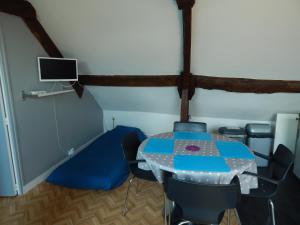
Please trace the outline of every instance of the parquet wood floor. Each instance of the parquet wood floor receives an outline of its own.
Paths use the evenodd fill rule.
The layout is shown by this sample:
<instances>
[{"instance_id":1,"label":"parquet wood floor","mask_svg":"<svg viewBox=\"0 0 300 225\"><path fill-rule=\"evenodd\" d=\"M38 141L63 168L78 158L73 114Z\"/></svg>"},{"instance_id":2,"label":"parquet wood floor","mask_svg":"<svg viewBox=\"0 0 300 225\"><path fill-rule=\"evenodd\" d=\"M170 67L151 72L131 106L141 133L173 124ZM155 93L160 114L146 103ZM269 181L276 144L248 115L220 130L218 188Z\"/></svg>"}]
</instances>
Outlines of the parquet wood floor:
<instances>
[{"instance_id":1,"label":"parquet wood floor","mask_svg":"<svg viewBox=\"0 0 300 225\"><path fill-rule=\"evenodd\" d=\"M128 182L116 189L109 191L99 191L77 190L60 187L43 182L28 193L22 196L11 198L0 198L0 225L163 225L162 213L163 201L163 194L161 185L145 181L138 181L138 193L135 185L132 186L129 196L129 211L125 218L121 215L125 194ZM237 225L233 215L231 225ZM222 225L228 224L225 223L227 216L225 215Z\"/></svg>"}]
</instances>

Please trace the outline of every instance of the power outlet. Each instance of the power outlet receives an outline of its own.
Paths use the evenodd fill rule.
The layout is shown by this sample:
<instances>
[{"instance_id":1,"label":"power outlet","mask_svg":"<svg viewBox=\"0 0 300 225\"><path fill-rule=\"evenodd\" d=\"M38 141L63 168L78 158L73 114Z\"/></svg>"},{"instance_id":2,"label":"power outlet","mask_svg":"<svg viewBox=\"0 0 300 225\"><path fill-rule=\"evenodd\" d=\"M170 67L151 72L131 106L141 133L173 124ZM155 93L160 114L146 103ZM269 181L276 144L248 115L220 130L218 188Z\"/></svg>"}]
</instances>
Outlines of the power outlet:
<instances>
[{"instance_id":1,"label":"power outlet","mask_svg":"<svg viewBox=\"0 0 300 225\"><path fill-rule=\"evenodd\" d=\"M74 148L70 148L72 149L68 150L68 156L72 156L74 153Z\"/></svg>"}]
</instances>

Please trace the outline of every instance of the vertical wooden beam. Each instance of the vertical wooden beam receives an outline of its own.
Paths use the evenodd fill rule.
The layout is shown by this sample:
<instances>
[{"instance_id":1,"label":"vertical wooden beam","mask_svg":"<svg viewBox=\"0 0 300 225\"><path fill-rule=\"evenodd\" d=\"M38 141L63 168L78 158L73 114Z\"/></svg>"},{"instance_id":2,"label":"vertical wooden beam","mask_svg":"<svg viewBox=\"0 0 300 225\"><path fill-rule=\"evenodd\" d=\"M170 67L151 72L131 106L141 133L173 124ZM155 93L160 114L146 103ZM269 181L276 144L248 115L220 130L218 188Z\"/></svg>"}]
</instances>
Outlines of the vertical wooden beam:
<instances>
[{"instance_id":1,"label":"vertical wooden beam","mask_svg":"<svg viewBox=\"0 0 300 225\"><path fill-rule=\"evenodd\" d=\"M183 71L182 76L180 80L180 85L179 89L181 93L181 113L180 120L184 122L189 120L189 101L191 98L195 88L193 84L190 70L191 62L191 44L192 22L192 9L195 3L195 0L176 0L179 9L182 10L183 22L183 54L184 60Z\"/></svg>"},{"instance_id":2,"label":"vertical wooden beam","mask_svg":"<svg viewBox=\"0 0 300 225\"><path fill-rule=\"evenodd\" d=\"M189 121L189 101L188 96L189 94L188 89L184 89L182 90L181 99L181 109L180 120L181 122L185 122Z\"/></svg>"}]
</instances>

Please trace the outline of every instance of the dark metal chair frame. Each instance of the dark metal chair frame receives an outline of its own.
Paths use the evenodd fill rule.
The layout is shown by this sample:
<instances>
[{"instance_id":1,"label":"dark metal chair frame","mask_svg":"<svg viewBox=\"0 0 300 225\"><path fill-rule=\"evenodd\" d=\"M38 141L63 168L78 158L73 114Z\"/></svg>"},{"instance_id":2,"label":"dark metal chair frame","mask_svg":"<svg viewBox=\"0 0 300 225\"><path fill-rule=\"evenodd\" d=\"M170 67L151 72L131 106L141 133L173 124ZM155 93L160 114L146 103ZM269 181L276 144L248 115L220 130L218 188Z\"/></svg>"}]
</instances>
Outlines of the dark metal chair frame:
<instances>
[{"instance_id":1,"label":"dark metal chair frame","mask_svg":"<svg viewBox=\"0 0 300 225\"><path fill-rule=\"evenodd\" d=\"M150 181L156 181L156 179L152 171L143 170L138 167L138 163L143 162L147 162L144 160L137 160L136 158L138 150L139 147L141 142L140 141L135 131L127 135L123 140L122 145L124 157L124 159L128 161L129 167L129 169L133 176L130 178L128 187L126 193L122 215L123 214L124 217L128 211L127 203L128 201L128 195L132 184L136 177L137 178L138 178Z\"/></svg>"},{"instance_id":2,"label":"dark metal chair frame","mask_svg":"<svg viewBox=\"0 0 300 225\"><path fill-rule=\"evenodd\" d=\"M255 155L264 159L268 160L269 164L267 168L263 169L261 168L259 173L245 172L242 174L253 176L258 178L259 182L259 188L251 190L249 194L244 196L248 198L254 197L252 198L260 198L268 200L269 210L269 216L271 216L271 221L273 225L277 224L276 223L275 218L275 213L274 204L272 199L278 192L279 187L286 178L288 173L293 165L294 160L294 156L290 150L284 145L280 144L277 148L274 155L268 156L254 151Z\"/></svg>"}]
</instances>

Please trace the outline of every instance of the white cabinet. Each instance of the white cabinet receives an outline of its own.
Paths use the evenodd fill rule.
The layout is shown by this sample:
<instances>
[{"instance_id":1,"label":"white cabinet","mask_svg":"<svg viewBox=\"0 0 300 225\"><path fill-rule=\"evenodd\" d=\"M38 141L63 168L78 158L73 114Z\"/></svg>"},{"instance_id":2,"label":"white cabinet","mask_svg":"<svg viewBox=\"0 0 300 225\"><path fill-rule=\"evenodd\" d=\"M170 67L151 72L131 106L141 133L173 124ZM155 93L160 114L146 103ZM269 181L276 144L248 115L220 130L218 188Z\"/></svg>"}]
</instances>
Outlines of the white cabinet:
<instances>
[{"instance_id":1,"label":"white cabinet","mask_svg":"<svg viewBox=\"0 0 300 225\"><path fill-rule=\"evenodd\" d=\"M299 120L299 114L277 114L276 121L275 137L274 142L274 149L273 151L274 153L279 144L282 144L286 146L294 153L295 153L296 144L298 132Z\"/></svg>"},{"instance_id":2,"label":"white cabinet","mask_svg":"<svg viewBox=\"0 0 300 225\"><path fill-rule=\"evenodd\" d=\"M297 175L300 179L300 144L299 123L299 114L277 114L276 123L275 137L274 144L274 152L275 150L279 144L283 144L289 148L295 155L294 171L295 175Z\"/></svg>"}]
</instances>

